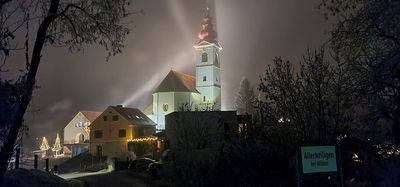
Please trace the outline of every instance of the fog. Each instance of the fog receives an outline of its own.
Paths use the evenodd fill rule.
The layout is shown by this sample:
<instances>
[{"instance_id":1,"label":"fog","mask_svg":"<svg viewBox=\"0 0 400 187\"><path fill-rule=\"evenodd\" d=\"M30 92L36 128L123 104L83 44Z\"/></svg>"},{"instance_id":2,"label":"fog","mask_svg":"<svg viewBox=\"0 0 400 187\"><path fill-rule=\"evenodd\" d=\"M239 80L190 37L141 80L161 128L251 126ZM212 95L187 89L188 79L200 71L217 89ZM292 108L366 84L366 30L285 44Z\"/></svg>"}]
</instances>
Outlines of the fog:
<instances>
[{"instance_id":1,"label":"fog","mask_svg":"<svg viewBox=\"0 0 400 187\"><path fill-rule=\"evenodd\" d=\"M193 46L197 41L197 34L201 29L202 19L205 15L207 6L211 7L211 13L218 36L218 40L223 48L221 59L222 103L222 110L234 110L234 98L238 88L240 80L244 76L248 78L256 90L259 80L259 76L263 74L267 66L275 56L280 56L298 63L307 47L317 47L328 37L324 34L328 27L323 16L323 12L317 9L319 0L302 1L294 0L218 0L214 1L186 0L137 0L132 3L132 11L144 10L145 14L134 14L131 18L135 24L131 33L126 39L125 46L122 54L113 57L106 63L106 51L98 46L86 46L84 51L69 54L66 48L45 48L37 78L37 82L40 88L35 91L25 123L31 128L24 140L25 146L29 150L37 149L40 143L41 137L46 136L52 145L57 132L62 134L63 129L79 110L88 110L103 111L107 106L120 104L141 109L146 108L151 102L151 96L152 92L171 69L194 75L194 51Z\"/></svg>"}]
</instances>

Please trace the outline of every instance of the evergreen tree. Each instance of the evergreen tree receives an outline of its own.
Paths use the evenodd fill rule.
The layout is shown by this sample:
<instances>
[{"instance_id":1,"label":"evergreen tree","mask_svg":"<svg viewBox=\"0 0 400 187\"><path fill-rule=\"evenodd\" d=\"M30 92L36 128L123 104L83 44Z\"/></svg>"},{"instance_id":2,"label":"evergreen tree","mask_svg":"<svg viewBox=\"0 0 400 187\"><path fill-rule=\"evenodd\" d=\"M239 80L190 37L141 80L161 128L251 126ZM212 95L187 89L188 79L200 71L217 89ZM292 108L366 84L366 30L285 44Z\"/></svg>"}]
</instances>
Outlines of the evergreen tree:
<instances>
[{"instance_id":1,"label":"evergreen tree","mask_svg":"<svg viewBox=\"0 0 400 187\"><path fill-rule=\"evenodd\" d=\"M57 136L53 147L52 150L55 151L55 155L57 158L58 153L61 149L61 145L59 135L57 132Z\"/></svg>"},{"instance_id":2,"label":"evergreen tree","mask_svg":"<svg viewBox=\"0 0 400 187\"><path fill-rule=\"evenodd\" d=\"M46 137L43 137L42 142L40 148L41 151L46 151L50 148L47 140Z\"/></svg>"},{"instance_id":3,"label":"evergreen tree","mask_svg":"<svg viewBox=\"0 0 400 187\"><path fill-rule=\"evenodd\" d=\"M254 112L254 107L253 105L256 99L253 88L247 78L243 77L240 83L239 91L237 93L235 100L235 108L237 109L237 113L240 114L253 114Z\"/></svg>"},{"instance_id":4,"label":"evergreen tree","mask_svg":"<svg viewBox=\"0 0 400 187\"><path fill-rule=\"evenodd\" d=\"M49 148L50 149L48 142L46 138L47 137L43 137L42 142L40 148L40 149L42 152L42 157L45 157L46 156L46 152Z\"/></svg>"}]
</instances>

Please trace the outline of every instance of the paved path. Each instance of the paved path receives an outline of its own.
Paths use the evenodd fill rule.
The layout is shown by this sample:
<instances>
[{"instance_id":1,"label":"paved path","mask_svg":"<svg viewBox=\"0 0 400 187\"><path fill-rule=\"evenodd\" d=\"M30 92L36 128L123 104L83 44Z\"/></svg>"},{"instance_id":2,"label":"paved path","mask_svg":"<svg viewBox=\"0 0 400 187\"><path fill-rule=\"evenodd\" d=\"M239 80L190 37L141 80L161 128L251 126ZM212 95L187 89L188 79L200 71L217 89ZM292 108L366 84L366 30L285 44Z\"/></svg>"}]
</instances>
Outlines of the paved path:
<instances>
[{"instance_id":1,"label":"paved path","mask_svg":"<svg viewBox=\"0 0 400 187\"><path fill-rule=\"evenodd\" d=\"M57 175L62 178L67 180L70 179L82 177L87 176L94 175L98 175L103 174L111 172L107 170L100 170L102 171L94 172L78 172L62 174Z\"/></svg>"},{"instance_id":2,"label":"paved path","mask_svg":"<svg viewBox=\"0 0 400 187\"><path fill-rule=\"evenodd\" d=\"M85 186L91 187L145 187L150 187L155 186L153 182L151 177L143 173L138 173L130 172L126 170L122 171L112 172L109 173L94 175L77 178L75 180L83 181L82 182Z\"/></svg>"}]
</instances>

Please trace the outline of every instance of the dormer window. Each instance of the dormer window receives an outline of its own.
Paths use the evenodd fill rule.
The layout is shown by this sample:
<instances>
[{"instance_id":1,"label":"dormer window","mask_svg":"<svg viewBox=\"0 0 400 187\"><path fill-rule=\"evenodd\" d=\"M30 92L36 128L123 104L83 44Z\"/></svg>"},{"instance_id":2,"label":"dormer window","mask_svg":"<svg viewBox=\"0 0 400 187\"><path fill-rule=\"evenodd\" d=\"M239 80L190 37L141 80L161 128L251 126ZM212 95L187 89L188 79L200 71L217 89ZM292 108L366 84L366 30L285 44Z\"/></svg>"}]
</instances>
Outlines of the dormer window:
<instances>
[{"instance_id":1,"label":"dormer window","mask_svg":"<svg viewBox=\"0 0 400 187\"><path fill-rule=\"evenodd\" d=\"M208 55L205 51L202 55L202 62L207 62L208 60Z\"/></svg>"}]
</instances>

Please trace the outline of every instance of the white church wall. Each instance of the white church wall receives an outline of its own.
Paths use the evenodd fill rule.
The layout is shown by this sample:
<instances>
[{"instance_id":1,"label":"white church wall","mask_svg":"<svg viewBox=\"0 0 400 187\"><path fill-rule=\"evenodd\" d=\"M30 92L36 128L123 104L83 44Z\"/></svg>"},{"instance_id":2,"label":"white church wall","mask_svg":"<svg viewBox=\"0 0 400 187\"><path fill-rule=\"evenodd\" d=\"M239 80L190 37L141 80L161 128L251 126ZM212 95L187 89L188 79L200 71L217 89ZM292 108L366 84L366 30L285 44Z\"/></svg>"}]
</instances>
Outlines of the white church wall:
<instances>
[{"instance_id":1,"label":"white church wall","mask_svg":"<svg viewBox=\"0 0 400 187\"><path fill-rule=\"evenodd\" d=\"M157 129L165 129L165 121L164 116L174 111L175 105L175 103L174 92L161 92L159 93L155 93L153 96L153 106L155 106L154 115L156 116L155 121L157 124Z\"/></svg>"},{"instance_id":2,"label":"white church wall","mask_svg":"<svg viewBox=\"0 0 400 187\"><path fill-rule=\"evenodd\" d=\"M148 117L151 119L157 124L157 129L165 129L165 115L166 115L173 112L178 111L181 109L182 105L187 104L185 103L191 104L192 108L190 109L194 111L196 106L198 106L199 100L200 102L201 95L197 93L185 92L159 92L161 93L157 93L153 94L153 109L154 115Z\"/></svg>"},{"instance_id":3,"label":"white church wall","mask_svg":"<svg viewBox=\"0 0 400 187\"><path fill-rule=\"evenodd\" d=\"M219 66L219 63L215 63L215 65L214 62L218 62L215 59L216 55L215 55L218 51L218 49L216 45L212 44L208 45L202 46L194 46L196 50L196 66L210 65L214 65ZM207 62L202 62L202 55L204 52L207 53Z\"/></svg>"}]
</instances>

